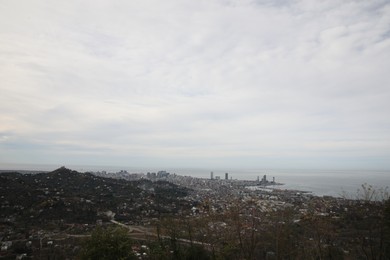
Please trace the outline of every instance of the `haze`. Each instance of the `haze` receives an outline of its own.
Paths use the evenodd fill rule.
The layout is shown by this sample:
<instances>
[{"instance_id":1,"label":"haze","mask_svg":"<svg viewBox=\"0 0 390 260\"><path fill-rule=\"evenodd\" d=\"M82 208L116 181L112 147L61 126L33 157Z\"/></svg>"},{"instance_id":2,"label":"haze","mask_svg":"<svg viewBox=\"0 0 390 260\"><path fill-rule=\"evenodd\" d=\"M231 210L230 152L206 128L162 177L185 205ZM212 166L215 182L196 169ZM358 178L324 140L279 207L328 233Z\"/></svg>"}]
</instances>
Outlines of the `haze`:
<instances>
[{"instance_id":1,"label":"haze","mask_svg":"<svg viewBox=\"0 0 390 260\"><path fill-rule=\"evenodd\" d=\"M250 167L355 168L390 169L390 1L266 1L244 0L94 1L35 1L2 0L0 4L0 163L30 163L108 165L125 165L137 167Z\"/></svg>"}]
</instances>

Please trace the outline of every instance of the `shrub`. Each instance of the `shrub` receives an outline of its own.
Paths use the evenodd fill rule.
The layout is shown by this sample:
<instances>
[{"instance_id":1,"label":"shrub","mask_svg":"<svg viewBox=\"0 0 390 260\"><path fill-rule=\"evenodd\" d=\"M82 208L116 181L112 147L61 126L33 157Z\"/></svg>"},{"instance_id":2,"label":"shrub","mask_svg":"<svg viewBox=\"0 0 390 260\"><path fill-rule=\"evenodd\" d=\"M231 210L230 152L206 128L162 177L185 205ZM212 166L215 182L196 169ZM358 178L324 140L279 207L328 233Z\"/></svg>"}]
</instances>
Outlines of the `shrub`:
<instances>
[{"instance_id":1,"label":"shrub","mask_svg":"<svg viewBox=\"0 0 390 260\"><path fill-rule=\"evenodd\" d=\"M127 230L122 228L105 228L98 227L92 232L91 237L85 240L81 251L80 258L83 259L88 259L92 260L97 259L136 259L136 258L132 251L132 245L133 243L131 239L128 235Z\"/></svg>"}]
</instances>

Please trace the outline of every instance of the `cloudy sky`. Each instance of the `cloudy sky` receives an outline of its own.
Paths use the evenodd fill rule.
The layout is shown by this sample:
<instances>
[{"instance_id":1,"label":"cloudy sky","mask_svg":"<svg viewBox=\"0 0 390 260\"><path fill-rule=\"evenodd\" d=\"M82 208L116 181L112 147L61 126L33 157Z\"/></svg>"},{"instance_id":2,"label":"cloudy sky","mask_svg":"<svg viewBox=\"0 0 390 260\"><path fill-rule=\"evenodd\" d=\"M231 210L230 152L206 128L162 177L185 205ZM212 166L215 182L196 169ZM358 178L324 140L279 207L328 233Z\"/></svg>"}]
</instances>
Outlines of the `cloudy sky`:
<instances>
[{"instance_id":1,"label":"cloudy sky","mask_svg":"<svg viewBox=\"0 0 390 260\"><path fill-rule=\"evenodd\" d=\"M273 0L129 0L42 1L1 0L0 5L0 164L15 163L109 165L144 167L158 167L315 168L390 169L390 4L388 0L357 1Z\"/></svg>"}]
</instances>

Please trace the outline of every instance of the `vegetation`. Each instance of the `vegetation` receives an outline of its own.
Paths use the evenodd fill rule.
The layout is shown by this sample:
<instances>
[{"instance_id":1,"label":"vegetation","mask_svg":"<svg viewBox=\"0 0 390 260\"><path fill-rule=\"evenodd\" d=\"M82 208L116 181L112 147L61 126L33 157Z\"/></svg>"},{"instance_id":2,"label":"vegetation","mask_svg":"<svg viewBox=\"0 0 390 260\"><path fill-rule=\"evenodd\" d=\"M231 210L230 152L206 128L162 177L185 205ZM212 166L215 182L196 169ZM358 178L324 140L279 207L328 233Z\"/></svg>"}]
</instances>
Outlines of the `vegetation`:
<instances>
[{"instance_id":1,"label":"vegetation","mask_svg":"<svg viewBox=\"0 0 390 260\"><path fill-rule=\"evenodd\" d=\"M162 220L160 225L166 228L161 232L168 236L186 238L192 244L196 242L202 244L209 254L207 255L216 259L390 259L389 247L390 243L390 201L384 202L368 202L350 201L351 205L347 209L333 215L310 212L299 218L297 211L293 208L271 212L261 212L254 204L249 213L245 211L246 207L245 203L240 202L223 214L210 214L190 218L186 217Z\"/></svg>"},{"instance_id":2,"label":"vegetation","mask_svg":"<svg viewBox=\"0 0 390 260\"><path fill-rule=\"evenodd\" d=\"M98 227L92 232L91 237L85 240L80 256L80 259L91 260L97 260L99 259L104 260L119 259L117 260L137 259L132 250L133 240L129 237L127 229L117 227L113 228L105 228Z\"/></svg>"},{"instance_id":3,"label":"vegetation","mask_svg":"<svg viewBox=\"0 0 390 260\"><path fill-rule=\"evenodd\" d=\"M27 225L37 226L51 222L56 224L65 223L95 224L97 220L104 218L104 213L114 209L118 220L136 222L148 217L157 216L160 211L172 215L178 209L177 205L184 203L179 199L187 195L186 190L166 182L160 182L154 183L148 180L126 181L122 180L98 177L88 173L80 173L65 168L61 168L49 173L28 174L12 173L0 173L0 190L1 204L0 219L14 219L14 222L22 222ZM163 207L167 205L174 205L170 207Z\"/></svg>"},{"instance_id":4,"label":"vegetation","mask_svg":"<svg viewBox=\"0 0 390 260\"><path fill-rule=\"evenodd\" d=\"M390 203L387 190L376 190L365 184L353 200L344 198L320 197L284 192L269 194L258 194L241 191L235 195L213 197L208 194L204 197L195 193L192 201L188 190L164 181L153 182L146 180L127 181L97 177L90 174L82 174L62 168L50 173L27 175L16 173L0 174L0 237L2 249L0 256L14 259L24 254L37 259L73 259L77 256L81 259L349 259L390 259Z\"/></svg>"},{"instance_id":5,"label":"vegetation","mask_svg":"<svg viewBox=\"0 0 390 260\"><path fill-rule=\"evenodd\" d=\"M390 199L384 203L355 204L337 218L310 213L297 221L295 210L290 208L283 211L273 212L262 212L253 207L251 214L243 214L244 205L241 203L230 209L227 213L190 217L186 216L170 217L164 217L155 223L159 228L158 237L139 240L130 240L126 230L106 229L98 228L85 245L83 259L94 259L91 254L86 256L85 252L100 252L95 254L102 256L112 248L122 248L130 251L129 257L133 257L140 245L147 245L143 255L141 253L141 259L389 259L390 232ZM120 240L128 246L119 246L115 236L121 236ZM114 241L106 241L110 238Z\"/></svg>"}]
</instances>

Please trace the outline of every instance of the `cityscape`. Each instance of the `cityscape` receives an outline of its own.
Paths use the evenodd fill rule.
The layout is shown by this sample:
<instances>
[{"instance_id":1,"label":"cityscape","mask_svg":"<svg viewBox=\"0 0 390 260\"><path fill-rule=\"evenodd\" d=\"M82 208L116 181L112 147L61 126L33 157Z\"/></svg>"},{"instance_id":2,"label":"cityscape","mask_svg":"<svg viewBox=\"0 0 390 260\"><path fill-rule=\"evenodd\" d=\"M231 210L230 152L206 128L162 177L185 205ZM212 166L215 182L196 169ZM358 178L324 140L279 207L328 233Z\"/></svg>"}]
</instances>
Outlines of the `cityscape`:
<instances>
[{"instance_id":1,"label":"cityscape","mask_svg":"<svg viewBox=\"0 0 390 260\"><path fill-rule=\"evenodd\" d=\"M366 188L366 192L353 199L314 195L309 192L283 189L283 185L276 182L274 176L270 182L265 175L254 180L233 180L226 172L223 179L211 172L209 178L198 178L174 174L164 171L141 173L129 173L125 170L114 172L99 171L81 173L62 167L52 172L0 172L1 194L0 230L1 246L0 258L34 259L65 259L81 257L86 240L92 236L97 228L122 228L132 240L131 254L140 259L179 259L195 250L206 259L273 259L288 257L295 259L325 257L344 259L356 258L369 250L377 257L387 256L387 248L379 246L386 242L387 223L389 211L388 194Z\"/></svg>"},{"instance_id":2,"label":"cityscape","mask_svg":"<svg viewBox=\"0 0 390 260\"><path fill-rule=\"evenodd\" d=\"M28 1L0 0L0 259L92 260L390 260L390 0L320 0L168 0Z\"/></svg>"}]
</instances>

